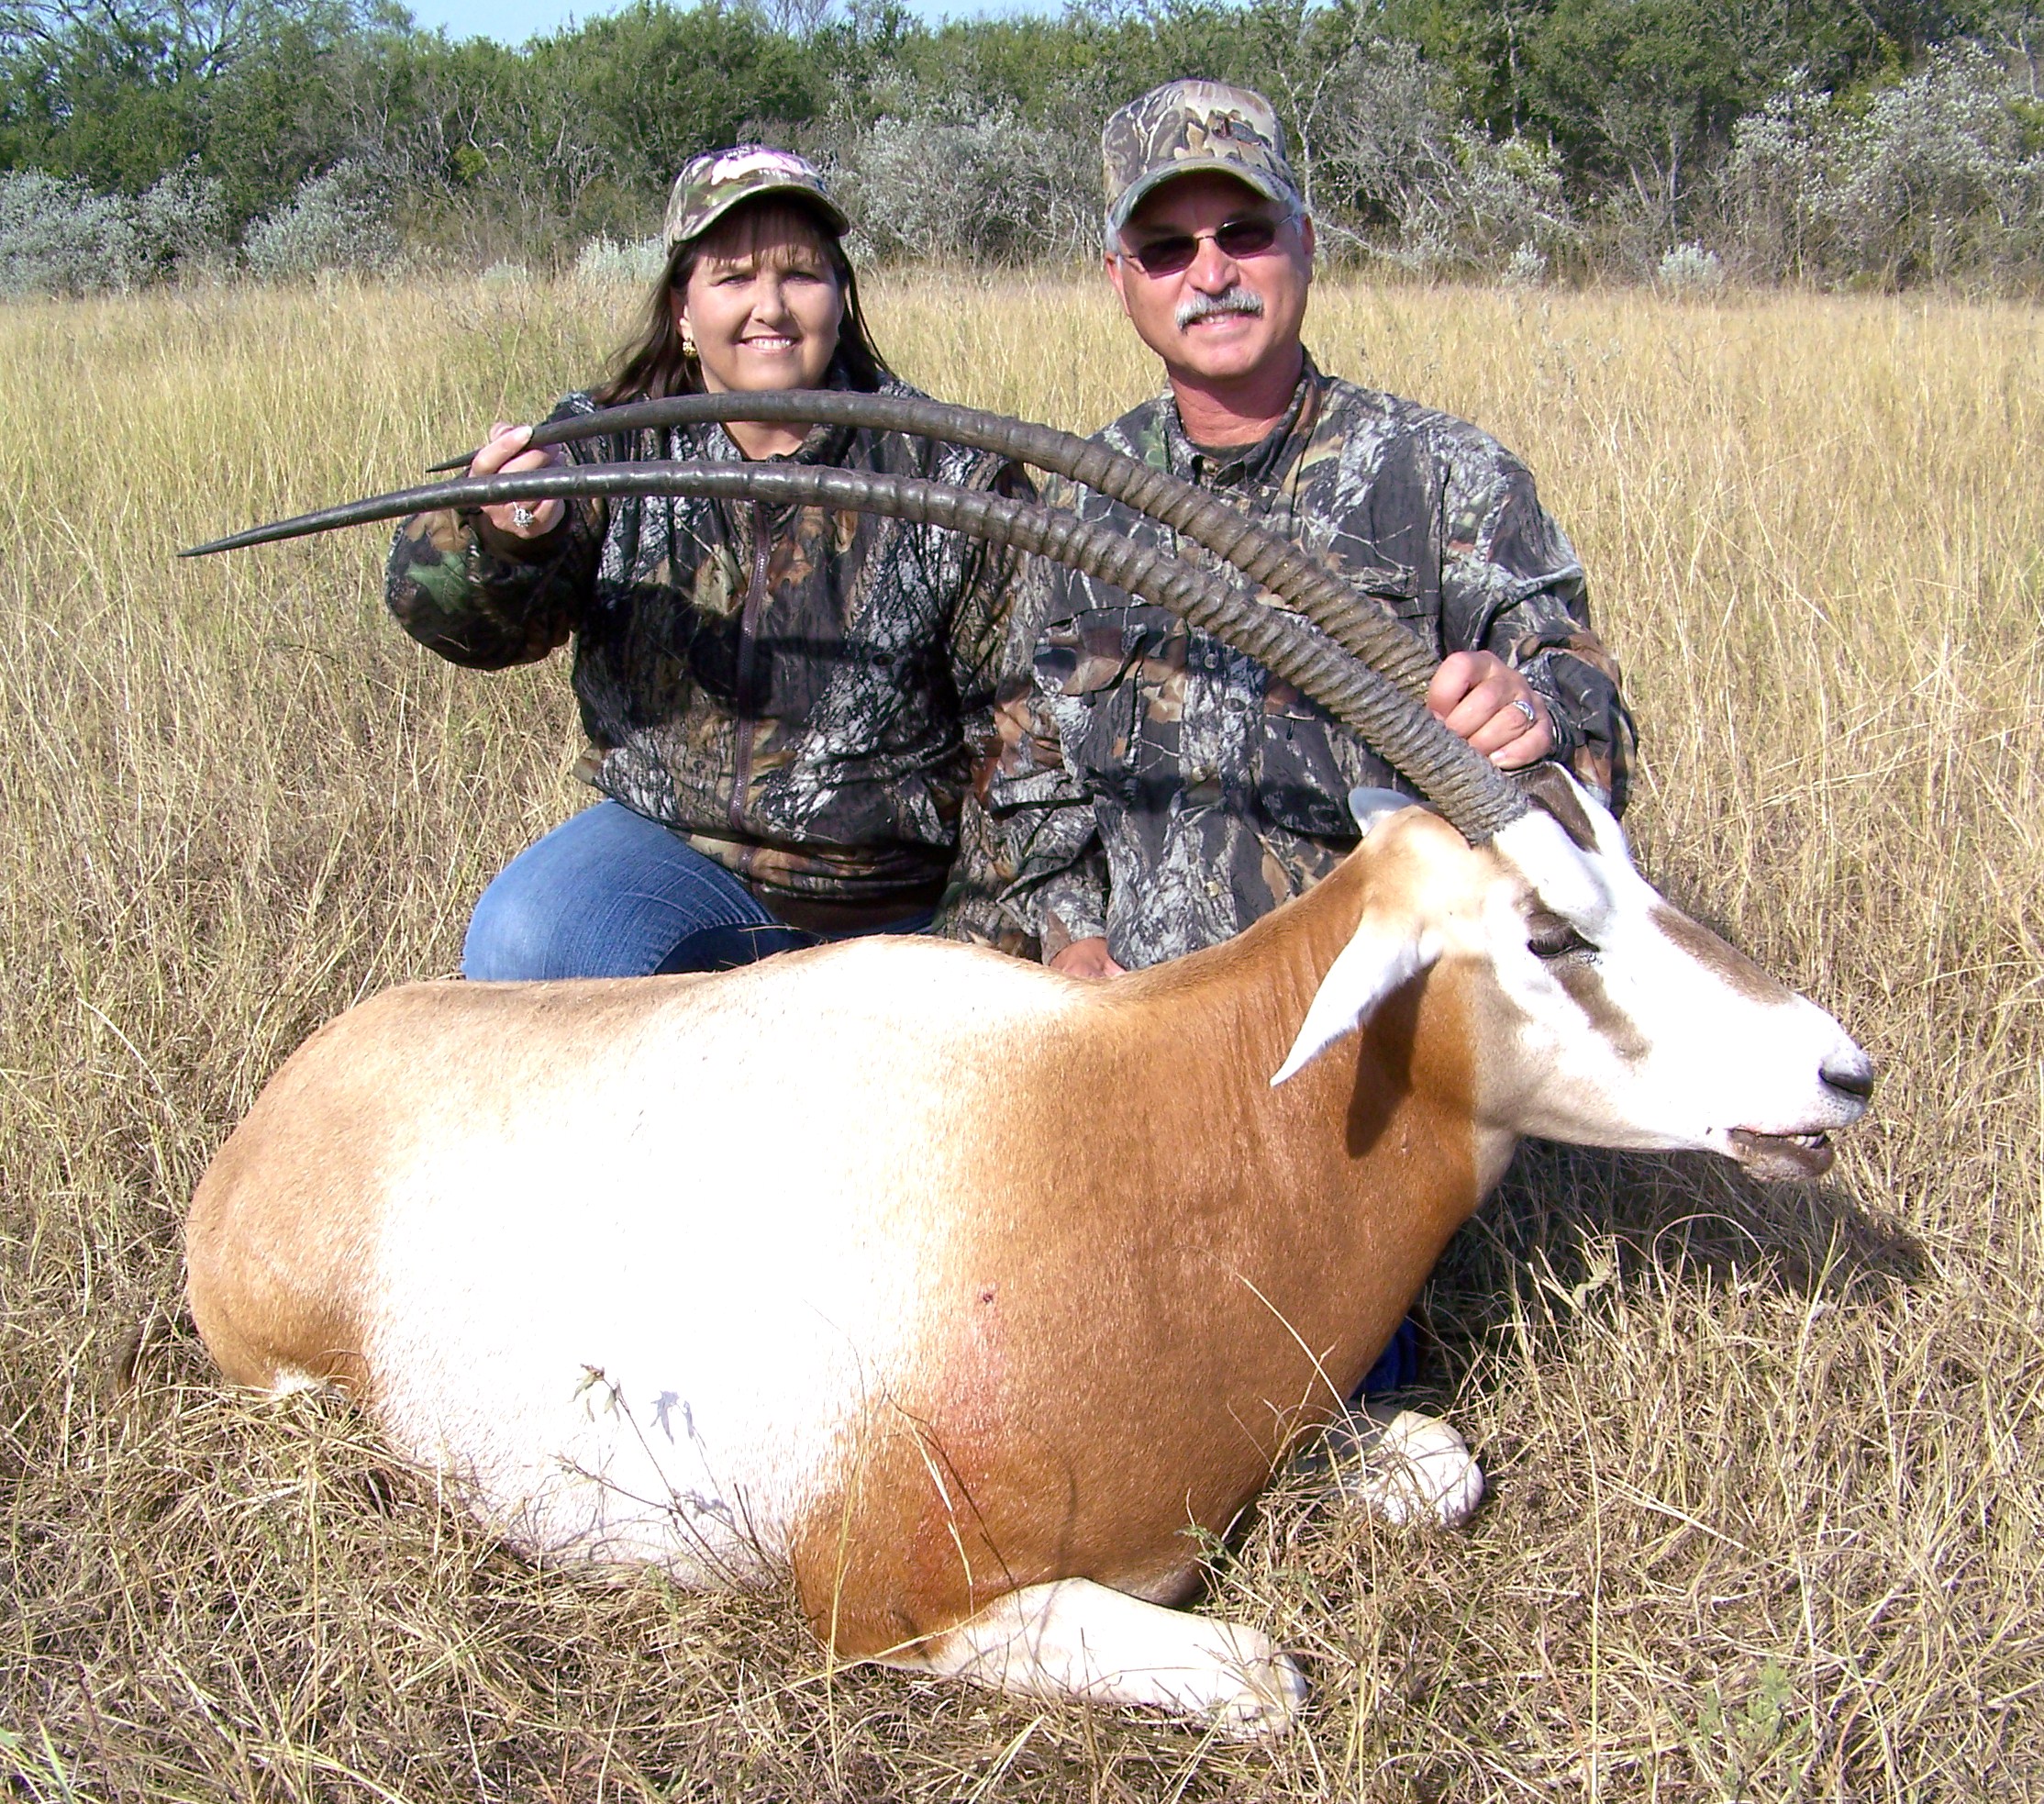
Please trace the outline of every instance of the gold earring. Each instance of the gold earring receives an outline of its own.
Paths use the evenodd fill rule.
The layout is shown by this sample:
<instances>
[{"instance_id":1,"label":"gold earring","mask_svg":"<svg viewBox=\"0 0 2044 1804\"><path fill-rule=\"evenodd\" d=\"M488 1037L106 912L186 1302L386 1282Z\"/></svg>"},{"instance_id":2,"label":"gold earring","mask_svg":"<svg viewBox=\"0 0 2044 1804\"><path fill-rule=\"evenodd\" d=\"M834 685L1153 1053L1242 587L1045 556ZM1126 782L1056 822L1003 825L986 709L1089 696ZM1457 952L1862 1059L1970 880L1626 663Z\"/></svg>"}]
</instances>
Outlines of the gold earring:
<instances>
[{"instance_id":1,"label":"gold earring","mask_svg":"<svg viewBox=\"0 0 2044 1804\"><path fill-rule=\"evenodd\" d=\"M681 349L683 358L693 361L698 357L697 349L692 334L684 326L681 331Z\"/></svg>"}]
</instances>

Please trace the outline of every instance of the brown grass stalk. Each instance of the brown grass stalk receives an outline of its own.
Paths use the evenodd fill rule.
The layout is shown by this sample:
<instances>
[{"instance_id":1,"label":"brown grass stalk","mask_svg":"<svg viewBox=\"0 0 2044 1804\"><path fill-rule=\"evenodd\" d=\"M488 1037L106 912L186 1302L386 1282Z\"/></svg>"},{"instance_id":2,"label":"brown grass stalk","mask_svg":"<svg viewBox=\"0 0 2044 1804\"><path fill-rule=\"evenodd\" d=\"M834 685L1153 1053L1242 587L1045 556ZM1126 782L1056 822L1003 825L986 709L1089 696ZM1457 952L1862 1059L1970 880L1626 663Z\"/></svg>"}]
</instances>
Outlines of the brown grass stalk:
<instances>
[{"instance_id":1,"label":"brown grass stalk","mask_svg":"<svg viewBox=\"0 0 2044 1804\"><path fill-rule=\"evenodd\" d=\"M1440 1406L1482 1450L1494 1499L1465 1533L1398 1535L1287 1484L1216 1564L1216 1602L1302 1652L1316 1689L1304 1731L1273 1751L1223 1746L1179 1725L1032 1706L826 1662L783 1598L701 1599L661 1581L538 1570L493 1545L332 1399L255 1404L221 1390L182 1312L177 1225L203 1164L277 1062L315 1024L382 985L453 969L468 906L503 859L581 802L564 673L462 674L417 651L381 614L381 538L350 535L192 566L170 552L219 530L386 485L599 370L625 316L571 286L335 286L294 294L226 290L0 311L0 1772L33 1798L2027 1798L2043 1752L2044 1064L2040 1059L2044 329L2035 309L1921 301L1324 288L1309 337L1325 365L1473 417L1522 453L1580 546L1645 730L1634 832L1666 887L1840 1014L1884 1064L1877 1108L1824 1185L1764 1191L1705 1163L1531 1148L1428 1292ZM873 284L878 330L907 375L939 393L1089 429L1150 391L1156 375L1094 285L895 277Z\"/></svg>"}]
</instances>

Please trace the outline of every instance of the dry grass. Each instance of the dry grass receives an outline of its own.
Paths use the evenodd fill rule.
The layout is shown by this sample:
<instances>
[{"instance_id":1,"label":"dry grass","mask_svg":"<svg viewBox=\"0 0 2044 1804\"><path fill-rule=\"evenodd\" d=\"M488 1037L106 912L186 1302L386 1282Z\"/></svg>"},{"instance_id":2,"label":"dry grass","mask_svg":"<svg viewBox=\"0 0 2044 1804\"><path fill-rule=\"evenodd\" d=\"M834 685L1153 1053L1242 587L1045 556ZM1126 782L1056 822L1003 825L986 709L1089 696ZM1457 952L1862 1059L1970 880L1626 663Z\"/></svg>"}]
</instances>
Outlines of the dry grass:
<instances>
[{"instance_id":1,"label":"dry grass","mask_svg":"<svg viewBox=\"0 0 2044 1804\"><path fill-rule=\"evenodd\" d=\"M1635 831L1667 886L1840 1012L1887 1068L1878 1108L1825 1186L1764 1193L1703 1164L1537 1151L1454 1249L1429 1294L1445 1404L1483 1449L1495 1499L1465 1534L1403 1537L1283 1492L1217 1570L1219 1601L1304 1653L1316 1689L1305 1732L1272 1753L1215 1745L1184 1727L1043 1709L826 1664L779 1598L732 1602L531 1569L482 1540L343 1409L311 1398L258 1409L220 1393L181 1312L177 1221L208 1152L302 1033L369 989L453 965L468 905L503 857L573 806L572 718L559 669L479 678L419 654L379 614L380 540L369 533L190 566L169 551L215 530L383 484L598 367L618 321L566 288L171 296L0 312L0 707L11 751L0 774L0 1769L35 1798L2012 1798L2044 1790L2044 1531L2035 1453L2044 1435L2044 1085L2039 1021L2043 347L2034 310L1784 297L1683 307L1626 296L1325 291L1311 336L1325 363L1474 416L1525 454L1583 551L1647 734ZM1092 287L894 281L873 297L884 343L936 391L1090 428L1154 380Z\"/></svg>"}]
</instances>

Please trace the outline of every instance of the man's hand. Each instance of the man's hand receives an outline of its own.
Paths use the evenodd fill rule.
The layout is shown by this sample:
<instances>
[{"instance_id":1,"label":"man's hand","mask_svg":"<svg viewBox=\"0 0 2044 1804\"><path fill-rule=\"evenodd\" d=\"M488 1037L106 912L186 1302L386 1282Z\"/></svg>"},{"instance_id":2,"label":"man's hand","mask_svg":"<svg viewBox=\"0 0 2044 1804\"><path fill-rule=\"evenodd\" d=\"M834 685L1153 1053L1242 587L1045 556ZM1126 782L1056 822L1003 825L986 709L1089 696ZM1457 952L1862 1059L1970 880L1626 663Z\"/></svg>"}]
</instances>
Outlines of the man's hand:
<instances>
[{"instance_id":1,"label":"man's hand","mask_svg":"<svg viewBox=\"0 0 2044 1804\"><path fill-rule=\"evenodd\" d=\"M477 476L561 466L565 459L552 447L528 450L531 428L500 421L493 425L490 440L476 452L467 473ZM564 519L565 505L555 497L527 503L494 506L483 510L494 528L508 537L528 540L543 539Z\"/></svg>"},{"instance_id":2,"label":"man's hand","mask_svg":"<svg viewBox=\"0 0 2044 1804\"><path fill-rule=\"evenodd\" d=\"M1545 703L1516 671L1491 652L1458 651L1444 660L1431 679L1427 696L1427 708L1450 730L1503 769L1516 769L1534 763L1552 750L1555 741Z\"/></svg>"},{"instance_id":3,"label":"man's hand","mask_svg":"<svg viewBox=\"0 0 2044 1804\"><path fill-rule=\"evenodd\" d=\"M1124 974L1125 969L1108 953L1106 939L1096 936L1072 941L1048 962L1049 967L1068 975L1088 979L1107 979Z\"/></svg>"}]
</instances>

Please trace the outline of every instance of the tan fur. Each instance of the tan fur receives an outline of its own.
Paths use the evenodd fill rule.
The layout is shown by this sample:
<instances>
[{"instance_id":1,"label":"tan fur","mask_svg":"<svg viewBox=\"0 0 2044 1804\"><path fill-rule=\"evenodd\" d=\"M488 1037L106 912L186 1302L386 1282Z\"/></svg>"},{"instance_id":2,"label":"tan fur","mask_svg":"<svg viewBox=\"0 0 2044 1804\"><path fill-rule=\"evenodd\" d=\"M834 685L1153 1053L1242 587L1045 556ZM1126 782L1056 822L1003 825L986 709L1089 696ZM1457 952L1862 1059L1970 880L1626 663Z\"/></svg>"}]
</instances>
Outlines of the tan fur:
<instances>
[{"instance_id":1,"label":"tan fur","mask_svg":"<svg viewBox=\"0 0 2044 1804\"><path fill-rule=\"evenodd\" d=\"M844 1485L816 1511L796 1544L795 1576L809 1620L847 1656L915 1656L911 1644L968 1619L1005 1591L1079 1576L1158 1602L1180 1602L1196 1584L1199 1532L1220 1534L1265 1482L1287 1442L1350 1392L1493 1178L1502 1152L1473 1131L1472 987L1465 974L1444 966L1394 996L1357 1041L1345 1040L1280 1088L1267 1088L1318 982L1365 909L1416 908L1386 888L1419 877L1411 861L1351 861L1313 893L1223 947L1116 982L1100 996L1079 1044L1052 1054L1033 1129L998 1150L969 1269L944 1274L946 1337L932 1349L925 1386L870 1410ZM1438 845L1469 885L1473 855L1450 835ZM1448 831L1416 817L1393 830L1406 839Z\"/></svg>"},{"instance_id":2,"label":"tan fur","mask_svg":"<svg viewBox=\"0 0 2044 1804\"><path fill-rule=\"evenodd\" d=\"M1717 935L1672 908L1661 907L1653 911L1652 919L1662 933L1707 969L1717 974L1737 994L1764 1001L1781 994L1781 985L1772 974Z\"/></svg>"},{"instance_id":3,"label":"tan fur","mask_svg":"<svg viewBox=\"0 0 2044 1804\"><path fill-rule=\"evenodd\" d=\"M350 1283L374 1228L378 1198L353 1154L360 1125L346 1119L363 1099L335 1092L323 1054L326 1043L350 1030L351 1016L322 1028L275 1075L212 1163L196 1191L185 1231L189 1297L200 1334L227 1377L236 1384L275 1390L300 1377L336 1382L360 1395L369 1382ZM269 1193L252 1208L242 1199L245 1187L283 1174L297 1187L294 1197Z\"/></svg>"},{"instance_id":4,"label":"tan fur","mask_svg":"<svg viewBox=\"0 0 2044 1804\"><path fill-rule=\"evenodd\" d=\"M595 1058L639 1019L651 993L635 996L631 986L446 984L411 985L373 997L320 1029L280 1068L212 1163L195 1192L186 1231L189 1296L201 1336L231 1382L268 1389L307 1378L339 1383L360 1396L371 1383L352 1298L379 1225L382 1157L432 1131L429 1099L446 1100L438 1069L471 1057L478 1037L494 1049L493 1092L506 1111L517 1109L522 1075ZM704 980L683 975L657 981L666 992Z\"/></svg>"}]
</instances>

